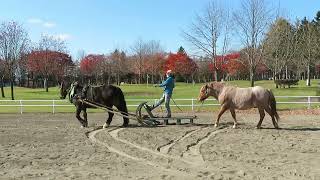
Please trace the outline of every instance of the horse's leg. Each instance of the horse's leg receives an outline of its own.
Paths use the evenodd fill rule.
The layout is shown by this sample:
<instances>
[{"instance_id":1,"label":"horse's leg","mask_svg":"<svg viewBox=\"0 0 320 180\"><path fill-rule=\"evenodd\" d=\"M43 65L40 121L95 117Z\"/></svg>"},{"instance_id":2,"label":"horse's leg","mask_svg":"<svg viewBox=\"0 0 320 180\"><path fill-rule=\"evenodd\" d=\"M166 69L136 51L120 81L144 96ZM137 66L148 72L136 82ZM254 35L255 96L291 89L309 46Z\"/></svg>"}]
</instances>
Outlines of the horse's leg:
<instances>
[{"instance_id":1,"label":"horse's leg","mask_svg":"<svg viewBox=\"0 0 320 180\"><path fill-rule=\"evenodd\" d=\"M79 106L76 106L76 117L81 124L83 127L84 125L84 120L80 117L81 109Z\"/></svg>"},{"instance_id":2,"label":"horse's leg","mask_svg":"<svg viewBox=\"0 0 320 180\"><path fill-rule=\"evenodd\" d=\"M236 128L238 124L236 118L235 109L231 108L230 107L230 111L232 116L234 120L234 123L233 128Z\"/></svg>"},{"instance_id":3,"label":"horse's leg","mask_svg":"<svg viewBox=\"0 0 320 180\"><path fill-rule=\"evenodd\" d=\"M119 103L121 104L116 106L119 111L121 111L121 114L125 116L129 115L127 114L128 112L127 108L125 103ZM127 127L129 123L129 119L127 117L123 117L123 125L121 126Z\"/></svg>"},{"instance_id":4,"label":"horse's leg","mask_svg":"<svg viewBox=\"0 0 320 180\"><path fill-rule=\"evenodd\" d=\"M260 108L259 106L258 111L259 109L260 119L256 127L258 129L262 128L261 127L262 122L263 122L265 115L264 108Z\"/></svg>"},{"instance_id":5,"label":"horse's leg","mask_svg":"<svg viewBox=\"0 0 320 180\"><path fill-rule=\"evenodd\" d=\"M108 112L108 118L106 122L103 126L103 128L105 128L109 127L110 124L114 115L114 113Z\"/></svg>"},{"instance_id":6,"label":"horse's leg","mask_svg":"<svg viewBox=\"0 0 320 180\"><path fill-rule=\"evenodd\" d=\"M87 114L86 108L84 108L83 111L84 123L85 127L88 127Z\"/></svg>"},{"instance_id":7,"label":"horse's leg","mask_svg":"<svg viewBox=\"0 0 320 180\"><path fill-rule=\"evenodd\" d=\"M224 112L228 109L225 105L222 105L220 109L219 113L214 126L217 127L218 127L220 118Z\"/></svg>"},{"instance_id":8,"label":"horse's leg","mask_svg":"<svg viewBox=\"0 0 320 180\"><path fill-rule=\"evenodd\" d=\"M271 116L273 125L277 130L279 127L277 121L276 122L275 117L270 108L271 107L266 107L265 109L267 113Z\"/></svg>"},{"instance_id":9,"label":"horse's leg","mask_svg":"<svg viewBox=\"0 0 320 180\"><path fill-rule=\"evenodd\" d=\"M123 125L121 126L127 127L129 123L129 119L127 117L123 117ZM128 114L122 113L123 115L127 115Z\"/></svg>"}]
</instances>

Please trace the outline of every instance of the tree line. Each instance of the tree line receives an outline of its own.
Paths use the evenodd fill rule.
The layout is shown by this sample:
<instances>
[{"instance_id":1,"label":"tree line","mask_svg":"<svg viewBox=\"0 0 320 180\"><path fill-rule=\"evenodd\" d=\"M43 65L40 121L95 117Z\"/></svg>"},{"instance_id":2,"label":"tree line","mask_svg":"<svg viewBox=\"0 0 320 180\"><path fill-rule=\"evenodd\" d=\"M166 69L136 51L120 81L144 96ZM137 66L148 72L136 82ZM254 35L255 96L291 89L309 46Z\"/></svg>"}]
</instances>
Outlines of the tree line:
<instances>
[{"instance_id":1,"label":"tree line","mask_svg":"<svg viewBox=\"0 0 320 180\"><path fill-rule=\"evenodd\" d=\"M316 15L314 19L308 20L307 18L299 19L293 22L283 16L280 15L280 10L262 0L242 0L241 5L237 10L230 11L228 7L216 1L209 2L201 13L196 14L195 18L190 27L183 32L185 39L199 52L213 64L214 72L214 79L219 81L226 76L221 64L226 62L219 60L218 53L223 56L229 53L231 44L235 41L239 41L242 46L242 49L237 50L240 54L238 61L238 66L244 68L245 71L240 72L242 78L249 79L253 87L254 81L263 78L275 79L302 78L307 79L307 85L310 86L310 78L317 76L319 79L320 33L320 10ZM230 34L237 34L232 36Z\"/></svg>"}]
</instances>

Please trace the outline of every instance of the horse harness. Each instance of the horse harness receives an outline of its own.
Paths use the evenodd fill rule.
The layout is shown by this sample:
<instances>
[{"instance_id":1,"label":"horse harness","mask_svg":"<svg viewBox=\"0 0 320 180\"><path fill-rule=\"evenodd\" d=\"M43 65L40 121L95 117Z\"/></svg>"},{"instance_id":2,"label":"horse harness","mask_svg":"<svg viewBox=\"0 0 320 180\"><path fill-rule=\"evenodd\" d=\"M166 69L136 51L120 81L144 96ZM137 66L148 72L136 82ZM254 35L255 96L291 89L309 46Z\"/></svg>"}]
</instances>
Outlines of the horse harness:
<instances>
[{"instance_id":1,"label":"horse harness","mask_svg":"<svg viewBox=\"0 0 320 180\"><path fill-rule=\"evenodd\" d=\"M83 99L94 100L93 86L89 85L82 88L81 94L77 93L76 92L75 87L76 89L76 85L74 84L73 83L68 91L69 91L69 99L70 103L73 103L73 100L76 100L80 98ZM88 90L89 90L89 94L88 95ZM97 87L99 87L98 85ZM90 91L89 89L90 88Z\"/></svg>"}]
</instances>

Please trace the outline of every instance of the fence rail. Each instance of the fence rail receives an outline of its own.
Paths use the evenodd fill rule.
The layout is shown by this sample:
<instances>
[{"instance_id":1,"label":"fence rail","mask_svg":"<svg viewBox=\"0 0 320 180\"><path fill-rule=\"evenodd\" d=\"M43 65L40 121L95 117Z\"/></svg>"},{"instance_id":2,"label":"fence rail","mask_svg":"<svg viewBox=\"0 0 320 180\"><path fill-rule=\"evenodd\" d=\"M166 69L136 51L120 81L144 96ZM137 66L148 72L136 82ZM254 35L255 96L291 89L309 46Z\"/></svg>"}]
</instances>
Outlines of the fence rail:
<instances>
[{"instance_id":1,"label":"fence rail","mask_svg":"<svg viewBox=\"0 0 320 180\"><path fill-rule=\"evenodd\" d=\"M20 113L22 114L24 110L23 106L24 107L52 107L52 113L56 113L56 107L70 107L74 105L70 104L58 104L61 103L68 103L68 101L66 100L0 100L0 107L20 107ZM320 96L274 96L277 98L286 98L284 99L296 98L294 99L300 98L300 101L281 101L277 100L277 104L303 104L307 105L308 109L309 107L310 109L312 104L319 104L320 106ZM177 103L178 106L183 107L191 107L192 112L193 111L195 107L204 106L217 106L221 105L219 103L209 104L206 103L201 105L202 104L196 104L197 100L198 99L192 98L190 99L174 99L176 103L177 102L185 101L189 101L189 103L185 104L181 104ZM127 102L141 102L146 101L155 102L159 99L126 99ZM128 107L136 107L140 104L129 104ZM27 103L32 103L30 102L47 103L45 104L29 104ZM1 104L4 102L14 103L16 104ZM171 103L171 106L175 106L174 103ZM317 101L312 101L312 99L315 99L315 97ZM210 99L216 102L218 102L214 99ZM301 101L301 100L306 99L306 101Z\"/></svg>"}]
</instances>

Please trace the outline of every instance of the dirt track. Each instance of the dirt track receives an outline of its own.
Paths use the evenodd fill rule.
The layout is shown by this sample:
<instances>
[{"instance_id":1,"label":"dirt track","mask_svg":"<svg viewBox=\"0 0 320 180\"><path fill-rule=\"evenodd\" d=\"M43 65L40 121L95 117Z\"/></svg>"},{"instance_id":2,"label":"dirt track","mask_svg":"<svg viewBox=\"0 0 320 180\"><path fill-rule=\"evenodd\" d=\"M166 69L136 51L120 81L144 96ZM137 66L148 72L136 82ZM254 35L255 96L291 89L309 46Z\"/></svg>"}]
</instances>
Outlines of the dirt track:
<instances>
[{"instance_id":1,"label":"dirt track","mask_svg":"<svg viewBox=\"0 0 320 180\"><path fill-rule=\"evenodd\" d=\"M135 122L130 122L131 126L127 128L118 128L123 121L116 117L112 123L111 127L105 130L99 128L104 122L104 114L89 114L89 128L81 129L73 114L38 114L12 115L0 114L0 179L20 178L31 179L119 179L315 179L320 179L320 120L319 115L290 115L281 114L280 130L273 129L271 121L267 116L260 130L255 129L258 118L257 114L238 113L239 129L232 129L232 120L229 114L223 115L220 128L215 128L211 125L213 117L211 113L200 113L195 126L183 125L179 126L173 125L150 128L138 127Z\"/></svg>"}]
</instances>

